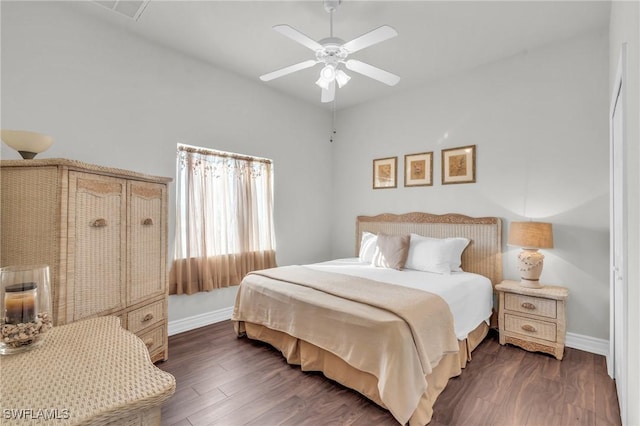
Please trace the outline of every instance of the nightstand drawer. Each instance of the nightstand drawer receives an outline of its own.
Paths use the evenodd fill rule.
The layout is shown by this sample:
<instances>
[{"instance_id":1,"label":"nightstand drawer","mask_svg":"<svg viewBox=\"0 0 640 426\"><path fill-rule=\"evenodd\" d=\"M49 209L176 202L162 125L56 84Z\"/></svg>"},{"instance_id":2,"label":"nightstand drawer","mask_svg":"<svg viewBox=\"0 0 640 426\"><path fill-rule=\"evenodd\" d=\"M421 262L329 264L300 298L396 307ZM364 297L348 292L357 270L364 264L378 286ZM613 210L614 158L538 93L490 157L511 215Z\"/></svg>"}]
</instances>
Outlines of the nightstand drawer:
<instances>
[{"instance_id":1,"label":"nightstand drawer","mask_svg":"<svg viewBox=\"0 0 640 426\"><path fill-rule=\"evenodd\" d=\"M505 314L505 331L510 332L517 333L545 340L552 342L556 342L557 338L556 329L556 324L540 321L530 319L507 314Z\"/></svg>"},{"instance_id":2,"label":"nightstand drawer","mask_svg":"<svg viewBox=\"0 0 640 426\"><path fill-rule=\"evenodd\" d=\"M505 296L505 309L512 311L521 312L555 319L557 316L557 304L555 300L546 299L528 296L507 293Z\"/></svg>"}]
</instances>

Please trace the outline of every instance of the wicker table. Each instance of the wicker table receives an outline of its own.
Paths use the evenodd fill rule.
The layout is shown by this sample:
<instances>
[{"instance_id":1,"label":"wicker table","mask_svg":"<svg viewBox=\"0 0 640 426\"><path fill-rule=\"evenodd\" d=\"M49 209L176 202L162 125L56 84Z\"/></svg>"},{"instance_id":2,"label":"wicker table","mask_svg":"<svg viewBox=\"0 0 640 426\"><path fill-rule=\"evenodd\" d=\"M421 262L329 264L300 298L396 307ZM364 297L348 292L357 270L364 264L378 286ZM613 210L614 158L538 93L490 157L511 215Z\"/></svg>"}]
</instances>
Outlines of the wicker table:
<instances>
[{"instance_id":1,"label":"wicker table","mask_svg":"<svg viewBox=\"0 0 640 426\"><path fill-rule=\"evenodd\" d=\"M152 364L145 344L132 333L123 329L117 317L100 317L53 328L45 335L43 344L33 350L13 355L0 356L0 423L21 425L38 423L63 424L115 424L138 425L160 424L160 408L162 403L172 395L175 389L175 380L172 375L159 369Z\"/></svg>"}]
</instances>

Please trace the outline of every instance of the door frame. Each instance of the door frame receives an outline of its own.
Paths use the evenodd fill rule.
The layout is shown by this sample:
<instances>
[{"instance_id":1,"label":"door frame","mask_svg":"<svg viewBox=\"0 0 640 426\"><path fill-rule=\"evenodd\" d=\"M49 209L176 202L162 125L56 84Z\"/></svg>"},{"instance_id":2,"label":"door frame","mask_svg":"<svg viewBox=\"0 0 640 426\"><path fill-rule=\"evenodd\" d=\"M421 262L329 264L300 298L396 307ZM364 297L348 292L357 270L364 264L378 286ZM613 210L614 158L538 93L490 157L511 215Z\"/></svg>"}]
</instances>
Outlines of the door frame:
<instances>
[{"instance_id":1,"label":"door frame","mask_svg":"<svg viewBox=\"0 0 640 426\"><path fill-rule=\"evenodd\" d=\"M609 355L607 359L607 367L609 375L616 380L616 384L622 424L626 424L628 358L627 360L627 324L628 320L627 291L628 282L627 271L628 258L626 233L627 225L627 210L626 200L627 196L626 169L625 161L627 140L625 127L626 119L626 95L627 85L626 81L627 51L626 43L622 43L620 51L616 75L612 89L609 119L610 129L610 281L610 320ZM616 193L621 193L622 201L620 206L622 222L621 226L622 266L624 270L620 271L616 267L616 248L615 230L616 222L615 218L614 199ZM622 167L621 179L614 180L616 151L621 153L622 163L617 166ZM614 115L616 111L621 114L620 119L622 121L621 130L614 139ZM616 303L616 289L620 286L622 303ZM621 337L622 342L616 341L616 333ZM621 318L621 324L617 323L616 318Z\"/></svg>"}]
</instances>

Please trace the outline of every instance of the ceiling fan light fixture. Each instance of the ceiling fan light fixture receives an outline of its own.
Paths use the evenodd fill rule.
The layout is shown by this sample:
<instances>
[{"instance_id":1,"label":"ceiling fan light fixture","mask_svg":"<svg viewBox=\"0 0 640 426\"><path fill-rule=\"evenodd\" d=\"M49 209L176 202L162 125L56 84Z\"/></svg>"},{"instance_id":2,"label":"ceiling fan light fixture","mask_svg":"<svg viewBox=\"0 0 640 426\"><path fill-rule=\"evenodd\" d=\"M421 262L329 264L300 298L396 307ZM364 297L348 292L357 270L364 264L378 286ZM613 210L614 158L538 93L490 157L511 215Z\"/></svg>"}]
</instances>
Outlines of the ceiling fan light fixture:
<instances>
[{"instance_id":1,"label":"ceiling fan light fixture","mask_svg":"<svg viewBox=\"0 0 640 426\"><path fill-rule=\"evenodd\" d=\"M351 77L341 70L337 70L336 74L335 79L339 87L340 88L341 88L347 84L351 78Z\"/></svg>"},{"instance_id":2,"label":"ceiling fan light fixture","mask_svg":"<svg viewBox=\"0 0 640 426\"><path fill-rule=\"evenodd\" d=\"M321 88L327 90L328 90L330 82L326 80L321 76L315 83L317 85Z\"/></svg>"},{"instance_id":3,"label":"ceiling fan light fixture","mask_svg":"<svg viewBox=\"0 0 640 426\"><path fill-rule=\"evenodd\" d=\"M352 78L339 68L344 67L349 70L391 86L399 83L400 77L396 75L363 62L353 59L347 59L349 55L399 35L395 29L387 25L381 26L347 42L333 35L333 14L342 0L324 0L325 8L330 14L330 36L317 41L313 39L289 25L283 24L273 26L274 30L309 49L314 52L315 58L274 71L259 77L263 81L269 81L303 69L309 68L317 64L324 65L315 84L322 88L321 102L325 103L334 101L337 87L342 88Z\"/></svg>"},{"instance_id":4,"label":"ceiling fan light fixture","mask_svg":"<svg viewBox=\"0 0 640 426\"><path fill-rule=\"evenodd\" d=\"M320 74L321 78L325 80L329 83L335 79L336 77L336 71L334 66L328 64L322 69Z\"/></svg>"},{"instance_id":5,"label":"ceiling fan light fixture","mask_svg":"<svg viewBox=\"0 0 640 426\"><path fill-rule=\"evenodd\" d=\"M317 85L323 89L328 90L331 83L336 80L336 71L333 65L328 64L321 70L319 79L316 81L316 85Z\"/></svg>"}]
</instances>

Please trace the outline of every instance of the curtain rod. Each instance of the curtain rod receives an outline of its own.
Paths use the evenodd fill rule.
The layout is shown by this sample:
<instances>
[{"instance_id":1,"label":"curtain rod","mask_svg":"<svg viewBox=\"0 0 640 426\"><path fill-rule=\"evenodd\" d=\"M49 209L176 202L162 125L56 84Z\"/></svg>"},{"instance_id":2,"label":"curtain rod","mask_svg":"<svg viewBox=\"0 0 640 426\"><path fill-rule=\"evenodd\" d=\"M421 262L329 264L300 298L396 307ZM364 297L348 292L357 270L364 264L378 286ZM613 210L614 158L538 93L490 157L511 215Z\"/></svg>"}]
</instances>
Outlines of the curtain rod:
<instances>
[{"instance_id":1,"label":"curtain rod","mask_svg":"<svg viewBox=\"0 0 640 426\"><path fill-rule=\"evenodd\" d=\"M221 157L231 158L243 160L248 161L253 161L260 162L268 164L273 164L272 160L266 158L244 155L228 152L211 149L207 148L197 147L179 143L178 146L178 151L182 151L186 152L202 154L207 155L215 155Z\"/></svg>"}]
</instances>

